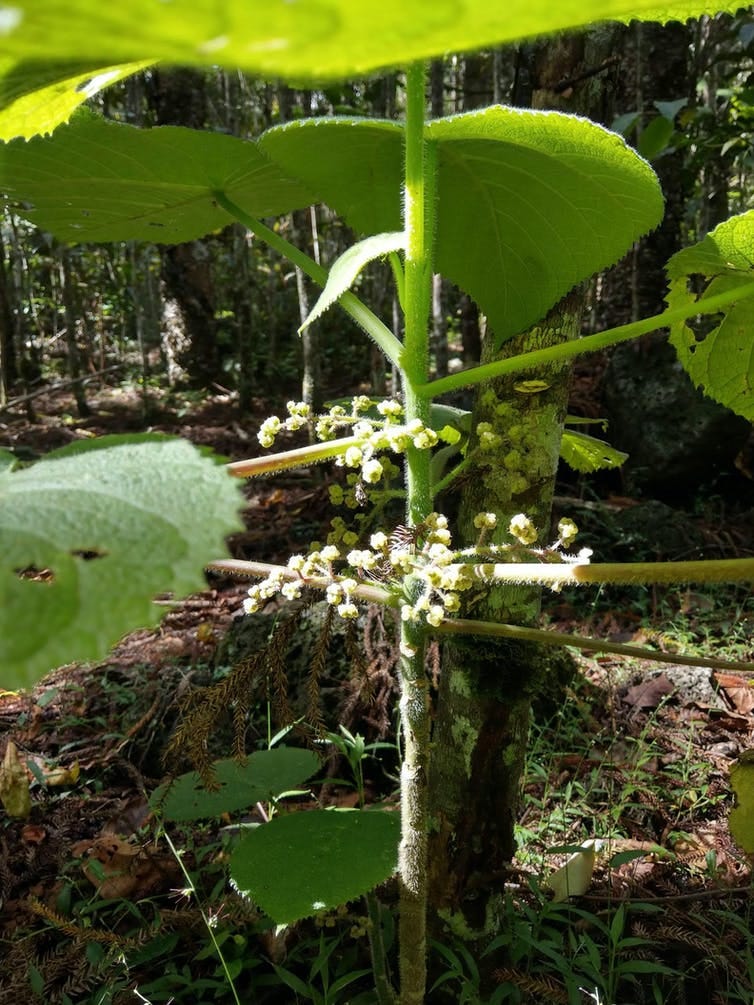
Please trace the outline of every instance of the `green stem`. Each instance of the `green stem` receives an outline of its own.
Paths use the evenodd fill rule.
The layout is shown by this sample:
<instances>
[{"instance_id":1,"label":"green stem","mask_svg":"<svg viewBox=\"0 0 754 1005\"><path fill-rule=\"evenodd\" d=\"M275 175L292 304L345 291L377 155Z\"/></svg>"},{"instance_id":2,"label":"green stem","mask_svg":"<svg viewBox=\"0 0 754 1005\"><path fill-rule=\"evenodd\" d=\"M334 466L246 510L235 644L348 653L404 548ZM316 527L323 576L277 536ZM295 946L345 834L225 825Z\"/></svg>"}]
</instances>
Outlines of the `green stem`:
<instances>
[{"instance_id":1,"label":"green stem","mask_svg":"<svg viewBox=\"0 0 754 1005\"><path fill-rule=\"evenodd\" d=\"M385 949L382 926L382 907L376 895L372 892L365 895L365 901L369 919L368 934L377 1001L377 1005L396 1005L396 997L388 976L388 963Z\"/></svg>"},{"instance_id":2,"label":"green stem","mask_svg":"<svg viewBox=\"0 0 754 1005\"><path fill-rule=\"evenodd\" d=\"M430 717L428 683L424 667L425 629L404 621L400 641L401 709L404 740L404 756L401 773L401 841L399 851L400 921L400 1005L423 1005L426 996L427 824ZM404 294L405 340L401 359L404 376L404 404L407 424L416 419L430 425L430 399L416 395L415 386L427 380L429 361L428 315L431 298L431 253L433 200L427 188L433 186L434 171L424 139L425 89L425 66L414 63L406 73L405 188L406 257ZM407 452L407 522L413 526L423 521L431 510L430 452L411 448ZM412 582L406 584L407 599L412 600Z\"/></svg>"},{"instance_id":3,"label":"green stem","mask_svg":"<svg viewBox=\"0 0 754 1005\"><path fill-rule=\"evenodd\" d=\"M580 355L601 350L696 316L714 313L754 294L754 283L749 283L707 298L687 306L666 311L653 317L614 328L576 340L564 342L541 350L537 350L477 367L433 381L416 386L414 390L417 396L428 399L462 388L475 385L496 377L527 371L566 361Z\"/></svg>"},{"instance_id":4,"label":"green stem","mask_svg":"<svg viewBox=\"0 0 754 1005\"><path fill-rule=\"evenodd\" d=\"M644 647L610 642L546 630L483 621L462 619L446 619L433 631L441 636L469 635L519 639L525 641L555 646L567 646L590 652L607 652L655 662L710 668L732 671L754 672L754 664L736 661L719 660L711 657L697 657L676 653L651 650Z\"/></svg>"},{"instance_id":5,"label":"green stem","mask_svg":"<svg viewBox=\"0 0 754 1005\"><path fill-rule=\"evenodd\" d=\"M175 846L165 830L161 828L162 835L169 847L186 881L187 887L197 900L197 905L209 936L218 957L227 981L235 1005L242 1005L220 945L215 935L215 928L204 910L198 902L198 894L191 876L184 864L182 855Z\"/></svg>"},{"instance_id":6,"label":"green stem","mask_svg":"<svg viewBox=\"0 0 754 1005\"><path fill-rule=\"evenodd\" d=\"M328 272L307 255L273 230L248 214L231 200L221 191L215 191L213 197L219 206L272 248L294 264L319 285L323 287L327 283ZM346 292L339 297L339 304L366 332L376 343L391 362L399 366L403 347L381 320L352 293Z\"/></svg>"}]
</instances>

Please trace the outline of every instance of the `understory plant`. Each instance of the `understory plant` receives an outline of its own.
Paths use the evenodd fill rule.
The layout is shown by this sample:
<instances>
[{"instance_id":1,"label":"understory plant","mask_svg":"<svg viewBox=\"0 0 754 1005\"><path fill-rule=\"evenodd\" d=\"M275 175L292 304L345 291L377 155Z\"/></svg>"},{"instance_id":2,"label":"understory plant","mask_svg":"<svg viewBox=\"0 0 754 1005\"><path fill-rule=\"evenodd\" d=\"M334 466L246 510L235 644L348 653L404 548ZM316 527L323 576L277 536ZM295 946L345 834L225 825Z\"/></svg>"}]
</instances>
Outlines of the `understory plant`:
<instances>
[{"instance_id":1,"label":"understory plant","mask_svg":"<svg viewBox=\"0 0 754 1005\"><path fill-rule=\"evenodd\" d=\"M305 590L322 591L341 619L354 619L365 602L397 610L400 621L401 814L380 807L346 812L280 813L242 838L231 862L231 880L283 925L360 896L397 872L401 1005L425 1001L427 917L472 943L498 935L506 917L500 865L513 853L513 820L531 698L549 671L553 646L638 651L533 628L540 588L575 584L751 580L754 561L598 564L572 546L578 529L568 518L550 535L549 508L559 453L586 471L619 460L606 444L570 430L565 438L568 364L574 357L668 327L680 360L697 386L746 417L754 418L750 340L754 212L735 217L668 262L669 307L658 316L581 339L573 287L614 262L662 218L662 194L652 169L616 135L573 115L496 107L432 121L426 119L425 58L437 53L512 40L610 17L691 16L717 6L688 2L658 13L650 3L595 2L555 9L541 0L495 8L470 0L460 14L411 0L364 11L337 0L316 4L136 3L108 9L86 0L60 7L54 0L24 0L3 11L6 107L1 119L0 186L15 210L62 241L183 242L238 222L324 288L306 324L337 303L376 344L399 376L400 390L384 401L365 397L315 416L299 401L261 426L260 442L270 448L278 432L310 426L317 443L227 466L239 478L330 460L345 470L334 496L355 519L335 519L330 540L279 566L217 558L237 502L225 470L172 455L164 441L94 443L17 472L6 455L0 481L0 540L3 556L0 651L11 682L29 682L69 650L91 650L140 619L157 589L187 589L203 566L260 579L249 591L249 611L279 592L293 600ZM271 129L254 141L174 127L135 129L83 111L64 125L85 96L155 61L226 64L297 80L364 72L398 62L406 66L403 122L343 118L306 120ZM154 805L182 820L266 800L302 783L316 770L290 749L217 765L214 788L189 775ZM480 366L432 381L427 320L434 272L440 272L474 297L487 317L488 333ZM327 271L288 241L269 219L321 201L335 209L362 238ZM402 337L374 314L351 289L362 268L377 257L390 260L403 313ZM449 642L435 711L426 670L426 648L432 635ZM478 396L471 420L435 400L453 390L474 387ZM404 493L404 520L397 527L371 521L397 493ZM442 511L451 490L462 495L456 528ZM393 990L378 971L380 1001L392 1001ZM477 813L461 805L461 793L475 793ZM701 314L712 319L710 331L690 326ZM42 643L30 626L43 619L47 630Z\"/></svg>"}]
</instances>

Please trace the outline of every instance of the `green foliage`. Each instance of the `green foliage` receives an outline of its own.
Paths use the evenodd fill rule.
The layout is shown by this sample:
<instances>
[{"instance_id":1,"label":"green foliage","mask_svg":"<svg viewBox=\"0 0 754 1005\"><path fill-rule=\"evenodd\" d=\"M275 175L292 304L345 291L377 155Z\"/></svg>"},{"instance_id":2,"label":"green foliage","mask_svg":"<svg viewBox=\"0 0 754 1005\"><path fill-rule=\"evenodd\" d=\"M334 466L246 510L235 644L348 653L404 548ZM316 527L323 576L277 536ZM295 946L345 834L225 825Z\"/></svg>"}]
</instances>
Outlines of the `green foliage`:
<instances>
[{"instance_id":1,"label":"green foliage","mask_svg":"<svg viewBox=\"0 0 754 1005\"><path fill-rule=\"evenodd\" d=\"M168 820L188 821L217 816L245 808L257 802L270 800L299 785L319 770L320 764L317 754L305 749L279 747L252 753L244 763L231 759L218 761L211 766L212 786L208 787L197 772L189 772L159 787L152 795L149 804Z\"/></svg>"},{"instance_id":2,"label":"green foliage","mask_svg":"<svg viewBox=\"0 0 754 1005\"><path fill-rule=\"evenodd\" d=\"M428 123L425 130L430 159L436 162L437 220L435 268L472 295L484 311L499 341L512 335L541 318L573 285L617 260L638 236L658 224L663 212L662 195L654 172L619 137L584 119L553 113L495 107ZM402 127L394 123L346 119L304 120L267 131L259 140L262 149L339 213L358 232L372 234L399 229L401 221Z\"/></svg>"},{"instance_id":3,"label":"green foliage","mask_svg":"<svg viewBox=\"0 0 754 1005\"><path fill-rule=\"evenodd\" d=\"M628 454L614 448L602 440L571 430L566 429L563 433L560 448L561 458L574 470L584 473L590 473L597 470L618 467L627 459Z\"/></svg>"},{"instance_id":4,"label":"green foliage","mask_svg":"<svg viewBox=\"0 0 754 1005\"><path fill-rule=\"evenodd\" d=\"M400 826L399 814L377 810L317 810L273 817L269 823L253 830L242 839L233 855L230 869L231 879L239 891L247 895L279 924L287 924L333 908L363 894L389 878L395 870Z\"/></svg>"},{"instance_id":5,"label":"green foliage","mask_svg":"<svg viewBox=\"0 0 754 1005\"><path fill-rule=\"evenodd\" d=\"M754 327L754 300L745 297L732 305L714 328L696 331L687 323L675 324L671 330L671 340L682 364L695 384L709 396L748 419L754 419L754 354L752 350L752 331ZM667 301L670 308L685 306L689 302L703 305L705 299L719 293L750 285L754 276L754 210L724 221L697 244L675 254L666 267L671 286Z\"/></svg>"},{"instance_id":6,"label":"green foliage","mask_svg":"<svg viewBox=\"0 0 754 1005\"><path fill-rule=\"evenodd\" d=\"M30 686L47 671L73 659L101 656L125 631L156 623L160 614L150 598L166 590L181 595L203 587L202 567L224 548L224 537L239 527L239 493L225 470L186 442L146 434L81 442L50 454L47 459L22 470L0 469L0 660L5 688Z\"/></svg>"},{"instance_id":7,"label":"green foliage","mask_svg":"<svg viewBox=\"0 0 754 1005\"><path fill-rule=\"evenodd\" d=\"M736 799L736 806L730 811L729 824L731 833L738 845L749 855L754 854L754 751L748 750L743 752L738 761L732 768L730 774L730 780Z\"/></svg>"},{"instance_id":8,"label":"green foliage","mask_svg":"<svg viewBox=\"0 0 754 1005\"><path fill-rule=\"evenodd\" d=\"M448 52L458 52L580 26L606 19L684 20L708 11L736 11L739 5L729 0L718 4L677 0L663 4L650 0L570 0L554 5L544 0L513 0L503 6L491 6L484 0L464 0L463 4L444 0L429 5L423 0L388 0L363 7L344 0L321 0L317 3L293 4L278 0L252 5L242 0L181 0L159 5L150 0L135 0L123 5L103 5L97 0L19 0L2 12L3 48L10 58L69 59L74 52L80 59L118 63L147 57L175 64L221 64L288 79L347 77Z\"/></svg>"},{"instance_id":9,"label":"green foliage","mask_svg":"<svg viewBox=\"0 0 754 1005\"><path fill-rule=\"evenodd\" d=\"M265 157L256 144L218 133L204 133L176 126L143 130L84 114L49 137L16 142L0 147L0 189L9 197L32 205L21 212L34 223L66 242L139 240L160 243L186 242L228 225L233 220L213 200L217 189L241 203L249 213L262 216L287 212L311 203L311 196Z\"/></svg>"},{"instance_id":10,"label":"green foliage","mask_svg":"<svg viewBox=\"0 0 754 1005\"><path fill-rule=\"evenodd\" d=\"M57 126L68 121L71 115L81 104L104 88L150 65L149 61L116 66L98 66L64 63L47 63L35 60L16 63L4 59L0 64L0 140L7 141L17 137L28 139L36 135L52 132Z\"/></svg>"},{"instance_id":11,"label":"green foliage","mask_svg":"<svg viewBox=\"0 0 754 1005\"><path fill-rule=\"evenodd\" d=\"M329 271L327 281L323 291L300 330L301 331L318 318L344 293L350 289L365 266L374 260L394 252L403 251L405 247L405 237L403 231L383 234L377 234L355 244L348 249L334 262Z\"/></svg>"}]
</instances>

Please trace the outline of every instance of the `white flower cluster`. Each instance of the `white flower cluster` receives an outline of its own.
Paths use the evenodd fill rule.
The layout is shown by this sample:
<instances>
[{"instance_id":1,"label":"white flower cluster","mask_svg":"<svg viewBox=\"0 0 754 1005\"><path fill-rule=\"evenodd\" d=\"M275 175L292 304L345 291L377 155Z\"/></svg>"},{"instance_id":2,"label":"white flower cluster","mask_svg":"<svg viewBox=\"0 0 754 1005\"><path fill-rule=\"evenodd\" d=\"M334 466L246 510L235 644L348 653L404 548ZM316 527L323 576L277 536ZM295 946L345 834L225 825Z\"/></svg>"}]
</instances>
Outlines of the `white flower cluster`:
<instances>
[{"instance_id":1,"label":"white flower cluster","mask_svg":"<svg viewBox=\"0 0 754 1005\"><path fill-rule=\"evenodd\" d=\"M333 405L325 415L317 417L314 428L318 439L324 442L335 438L339 431L348 430L353 440L335 462L337 466L358 470L358 475L349 484L354 485L357 481L374 485L397 474L398 470L388 459L377 456L387 452L404 453L409 446L422 450L434 448L441 439L447 443L457 442L460 436L459 431L448 425L438 433L416 418L407 424L402 423L403 407L397 400L389 399L376 402L363 394L352 399L350 414L343 405ZM273 415L264 421L258 433L258 438L263 447L272 447L276 436L283 430L296 431L311 419L309 406L302 402L289 401L287 405L288 416L284 421ZM342 496L333 502L344 502L353 508L358 504L351 496L345 496L337 486L333 492ZM381 418L368 418L364 414L374 407Z\"/></svg>"},{"instance_id":2,"label":"white flower cluster","mask_svg":"<svg viewBox=\"0 0 754 1005\"><path fill-rule=\"evenodd\" d=\"M432 512L419 528L389 537L383 532L372 533L368 548L353 548L345 554L337 544L330 544L313 550L307 555L294 555L287 561L288 576L283 569L276 570L263 581L251 588L244 603L246 613L258 611L265 601L280 593L287 599L298 599L309 579L327 582L325 597L342 618L357 618L358 586L368 581L373 584L375 571L388 588L404 590L404 583L410 582L411 601L404 600L400 607L402 621L438 627L447 615L457 613L461 608L460 594L479 584L479 574L492 565L478 565L498 558L510 560L517 550L515 545L481 543L484 535L496 528L497 518L494 513L481 512L474 519L474 525L480 532L480 542L473 548L453 550L446 516ZM592 551L583 548L577 555L564 555L561 550L573 541L579 530L571 519L564 518L558 523L558 541L546 548L531 548L538 534L530 518L518 513L510 521L509 532L527 554L542 561L588 562ZM358 543L355 535L343 533L340 541L347 546Z\"/></svg>"},{"instance_id":3,"label":"white flower cluster","mask_svg":"<svg viewBox=\"0 0 754 1005\"><path fill-rule=\"evenodd\" d=\"M310 406L304 402L288 401L287 406L288 417L283 421L277 416L270 416L263 422L257 435L259 442L263 447L268 448L272 446L276 437L281 430L296 431L306 424L310 416Z\"/></svg>"}]
</instances>

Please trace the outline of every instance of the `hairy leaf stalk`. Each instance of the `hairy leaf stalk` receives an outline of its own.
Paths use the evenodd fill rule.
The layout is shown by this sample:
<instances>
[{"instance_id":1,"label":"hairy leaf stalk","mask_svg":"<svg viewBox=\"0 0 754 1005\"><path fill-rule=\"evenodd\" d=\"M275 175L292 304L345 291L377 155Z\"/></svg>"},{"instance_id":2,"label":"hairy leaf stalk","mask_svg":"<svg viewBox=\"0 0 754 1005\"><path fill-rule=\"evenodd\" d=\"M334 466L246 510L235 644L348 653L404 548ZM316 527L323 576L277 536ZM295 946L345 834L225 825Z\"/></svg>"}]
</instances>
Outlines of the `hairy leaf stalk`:
<instances>
[{"instance_id":1,"label":"hairy leaf stalk","mask_svg":"<svg viewBox=\"0 0 754 1005\"><path fill-rule=\"evenodd\" d=\"M399 853L400 913L400 1005L419 1005L425 1001L426 975L427 833L427 814L430 722L428 684L424 667L425 629L405 622L401 630L401 710L404 739L404 759L401 776L402 834ZM428 320L431 297L431 252L433 200L431 194L434 173L424 139L425 92L425 66L418 64L411 66L406 74L405 191L406 257L405 266L405 340L401 360L404 377L405 415L408 423L417 418L429 424L429 399L416 396L415 387L427 379L429 355ZM417 525L430 513L432 501L429 452L409 448L407 455L407 487L406 514L409 525ZM412 583L407 582L407 593L412 591Z\"/></svg>"}]
</instances>

